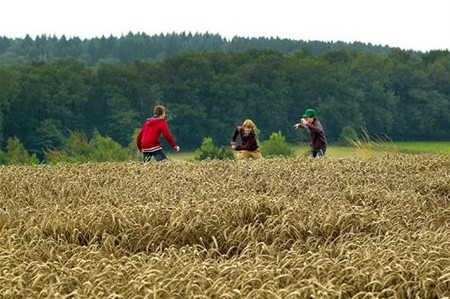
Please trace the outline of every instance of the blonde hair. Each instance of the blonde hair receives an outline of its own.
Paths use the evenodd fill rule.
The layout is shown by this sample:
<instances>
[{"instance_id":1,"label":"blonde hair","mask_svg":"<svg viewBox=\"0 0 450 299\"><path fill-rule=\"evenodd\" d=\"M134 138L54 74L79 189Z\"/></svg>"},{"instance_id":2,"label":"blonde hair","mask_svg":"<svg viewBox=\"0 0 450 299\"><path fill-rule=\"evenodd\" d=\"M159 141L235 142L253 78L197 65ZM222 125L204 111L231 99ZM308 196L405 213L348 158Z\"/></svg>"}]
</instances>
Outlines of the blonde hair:
<instances>
[{"instance_id":1,"label":"blonde hair","mask_svg":"<svg viewBox=\"0 0 450 299\"><path fill-rule=\"evenodd\" d=\"M158 105L154 107L154 114L157 116L161 116L165 114L165 107L161 105Z\"/></svg>"},{"instance_id":2,"label":"blonde hair","mask_svg":"<svg viewBox=\"0 0 450 299\"><path fill-rule=\"evenodd\" d=\"M250 129L254 131L256 130L256 126L252 120L251 119L247 119L243 122L242 126L245 128L246 128Z\"/></svg>"}]
</instances>

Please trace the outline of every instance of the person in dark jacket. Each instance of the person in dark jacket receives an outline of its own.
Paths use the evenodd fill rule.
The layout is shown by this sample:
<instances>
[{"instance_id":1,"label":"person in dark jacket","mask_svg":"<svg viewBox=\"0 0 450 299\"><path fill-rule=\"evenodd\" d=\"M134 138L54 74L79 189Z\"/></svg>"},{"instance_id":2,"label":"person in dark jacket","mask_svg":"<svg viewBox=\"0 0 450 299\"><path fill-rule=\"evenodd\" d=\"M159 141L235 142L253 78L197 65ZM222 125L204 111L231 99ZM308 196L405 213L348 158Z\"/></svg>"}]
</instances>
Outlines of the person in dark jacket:
<instances>
[{"instance_id":1,"label":"person in dark jacket","mask_svg":"<svg viewBox=\"0 0 450 299\"><path fill-rule=\"evenodd\" d=\"M236 152L237 150L237 155L236 155L238 159L245 159L249 158L258 159L262 159L263 157L261 151L259 150L256 138L256 127L252 120L246 119L241 126L237 126L234 131L231 141L231 146ZM239 146L236 142L237 136L239 135L241 139L241 143Z\"/></svg>"},{"instance_id":2,"label":"person in dark jacket","mask_svg":"<svg viewBox=\"0 0 450 299\"><path fill-rule=\"evenodd\" d=\"M310 108L306 110L299 123L297 123L293 126L296 130L299 127L305 128L309 136L310 144L311 148L310 153L310 157L317 158L315 157L320 157L324 156L327 148L327 143L323 127L317 118L316 111Z\"/></svg>"},{"instance_id":3,"label":"person in dark jacket","mask_svg":"<svg viewBox=\"0 0 450 299\"><path fill-rule=\"evenodd\" d=\"M153 156L157 162L168 159L162 148L160 140L160 134L162 133L167 141L172 147L175 151L179 152L180 148L176 143L171 134L169 130L167 122L165 119L165 109L162 105L158 105L154 107L154 116L150 118L149 117L142 127L137 137L136 141L139 152L142 152L143 156L143 161L146 162L150 161Z\"/></svg>"}]
</instances>

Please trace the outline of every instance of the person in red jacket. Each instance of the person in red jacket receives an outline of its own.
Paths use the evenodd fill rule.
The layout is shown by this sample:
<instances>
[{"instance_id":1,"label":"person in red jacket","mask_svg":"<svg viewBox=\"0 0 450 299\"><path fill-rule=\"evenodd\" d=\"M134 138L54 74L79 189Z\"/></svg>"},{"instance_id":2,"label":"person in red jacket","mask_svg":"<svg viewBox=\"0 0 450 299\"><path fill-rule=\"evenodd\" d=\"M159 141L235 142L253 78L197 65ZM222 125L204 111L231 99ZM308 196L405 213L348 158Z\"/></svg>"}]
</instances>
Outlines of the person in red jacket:
<instances>
[{"instance_id":1,"label":"person in red jacket","mask_svg":"<svg viewBox=\"0 0 450 299\"><path fill-rule=\"evenodd\" d=\"M162 133L167 141L172 147L175 151L179 152L180 148L176 143L171 134L169 130L167 122L165 119L165 107L158 105L154 107L154 115L152 118L148 118L142 127L137 137L136 141L139 152L142 152L143 156L143 161L146 162L150 161L153 156L158 161L166 160L167 156L162 149L162 146L160 140L160 134Z\"/></svg>"}]
</instances>

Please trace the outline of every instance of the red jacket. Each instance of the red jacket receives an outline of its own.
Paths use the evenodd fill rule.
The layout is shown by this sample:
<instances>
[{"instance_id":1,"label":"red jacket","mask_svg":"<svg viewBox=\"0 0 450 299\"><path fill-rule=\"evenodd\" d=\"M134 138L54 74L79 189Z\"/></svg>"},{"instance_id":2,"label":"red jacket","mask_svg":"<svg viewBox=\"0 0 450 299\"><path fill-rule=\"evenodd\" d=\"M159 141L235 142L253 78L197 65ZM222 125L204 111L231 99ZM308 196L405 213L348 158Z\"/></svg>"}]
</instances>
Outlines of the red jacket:
<instances>
[{"instance_id":1,"label":"red jacket","mask_svg":"<svg viewBox=\"0 0 450 299\"><path fill-rule=\"evenodd\" d=\"M176 147L176 143L171 134L169 130L168 125L165 119L161 118L157 118L153 117L148 119L142 127L137 137L136 143L139 150L143 152L152 152L158 150L162 148L160 141L160 134L162 133L169 144L174 148Z\"/></svg>"}]
</instances>

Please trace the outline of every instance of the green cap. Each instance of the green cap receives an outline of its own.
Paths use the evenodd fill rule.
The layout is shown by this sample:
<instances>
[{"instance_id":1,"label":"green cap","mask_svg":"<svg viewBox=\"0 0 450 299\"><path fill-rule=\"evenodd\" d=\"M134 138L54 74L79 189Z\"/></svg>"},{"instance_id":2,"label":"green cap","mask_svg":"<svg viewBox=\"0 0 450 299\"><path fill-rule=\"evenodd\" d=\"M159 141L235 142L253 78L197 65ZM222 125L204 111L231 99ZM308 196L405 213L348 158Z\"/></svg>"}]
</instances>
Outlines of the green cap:
<instances>
[{"instance_id":1,"label":"green cap","mask_svg":"<svg viewBox=\"0 0 450 299\"><path fill-rule=\"evenodd\" d=\"M316 111L313 109L306 109L306 110L303 116L301 117L306 118L317 116L316 115Z\"/></svg>"}]
</instances>

